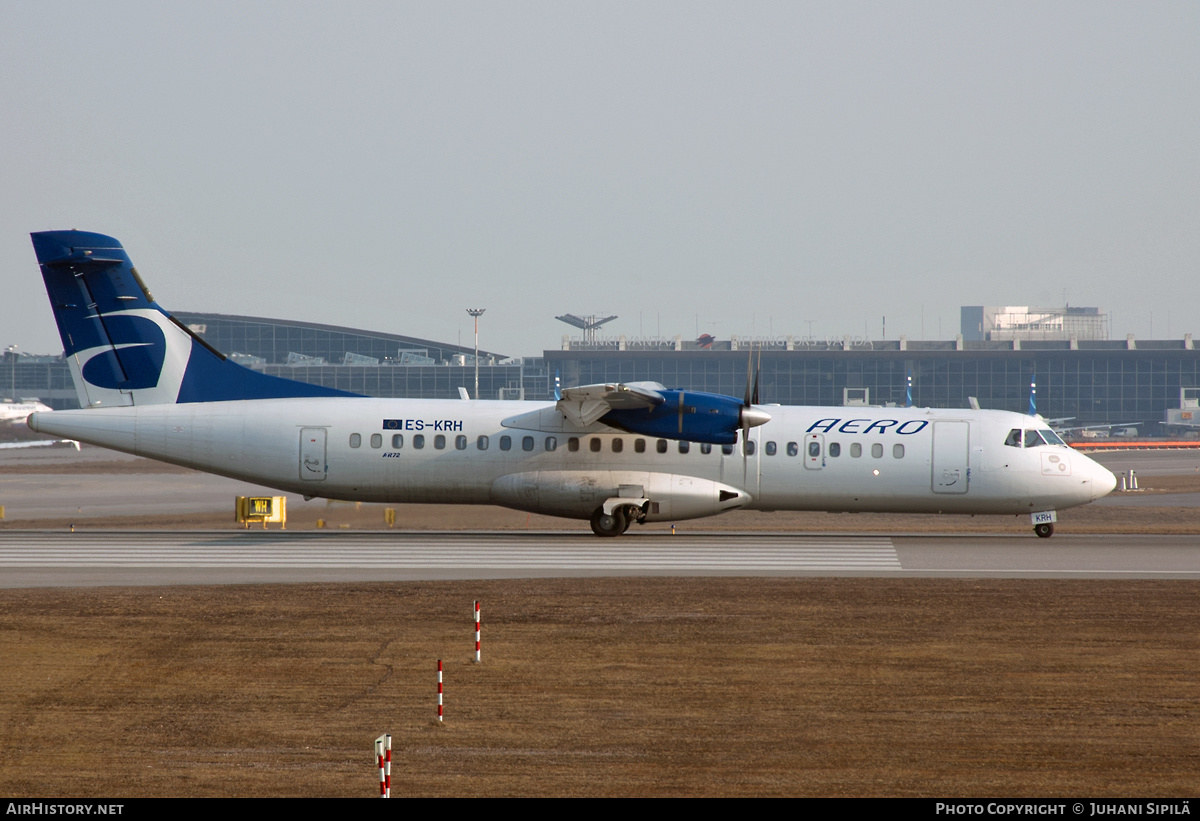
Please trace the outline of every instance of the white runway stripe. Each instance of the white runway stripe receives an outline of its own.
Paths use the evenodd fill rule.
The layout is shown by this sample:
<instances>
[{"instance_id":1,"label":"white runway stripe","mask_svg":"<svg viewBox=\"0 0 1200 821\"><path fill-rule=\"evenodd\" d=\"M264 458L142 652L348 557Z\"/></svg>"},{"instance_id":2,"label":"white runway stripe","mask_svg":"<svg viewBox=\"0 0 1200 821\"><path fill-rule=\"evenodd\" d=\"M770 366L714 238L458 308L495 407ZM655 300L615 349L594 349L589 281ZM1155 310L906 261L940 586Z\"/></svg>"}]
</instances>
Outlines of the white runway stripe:
<instances>
[{"instance_id":1,"label":"white runway stripe","mask_svg":"<svg viewBox=\"0 0 1200 821\"><path fill-rule=\"evenodd\" d=\"M571 534L407 534L218 533L58 533L10 531L0 534L0 567L172 567L219 568L240 567L343 568L467 568L492 569L555 568L586 570L710 570L725 571L900 570L900 563L889 537L805 537L768 535L760 538L731 540L720 536L642 536L609 541Z\"/></svg>"}]
</instances>

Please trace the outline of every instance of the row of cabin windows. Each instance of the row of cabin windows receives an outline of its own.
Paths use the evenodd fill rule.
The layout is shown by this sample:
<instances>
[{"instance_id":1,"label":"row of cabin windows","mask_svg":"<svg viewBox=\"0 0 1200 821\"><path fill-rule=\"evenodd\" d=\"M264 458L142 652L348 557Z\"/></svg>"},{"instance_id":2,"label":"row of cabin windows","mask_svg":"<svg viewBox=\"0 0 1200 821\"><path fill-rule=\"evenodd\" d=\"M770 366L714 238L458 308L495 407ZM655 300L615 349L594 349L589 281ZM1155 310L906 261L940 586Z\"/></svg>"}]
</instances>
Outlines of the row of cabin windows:
<instances>
[{"instance_id":1,"label":"row of cabin windows","mask_svg":"<svg viewBox=\"0 0 1200 821\"><path fill-rule=\"evenodd\" d=\"M850 444L848 449L850 458L861 458L863 454L863 444L856 442ZM842 445L837 442L833 442L828 445L827 454L830 458L840 457L842 453ZM811 440L808 444L808 457L820 457L821 442ZM882 458L884 454L884 444L876 442L871 444L870 453L873 458ZM905 451L905 445L897 443L892 446L892 456L896 459L904 459ZM793 443L789 443L789 455L793 455L790 448Z\"/></svg>"},{"instance_id":2,"label":"row of cabin windows","mask_svg":"<svg viewBox=\"0 0 1200 821\"><path fill-rule=\"evenodd\" d=\"M523 436L520 441L521 450L532 453L536 447L535 436ZM513 446L513 436L503 435L497 438L500 451L510 451ZM811 440L808 444L808 457L821 457L821 442ZM842 455L842 445L836 441L828 445L827 455L833 459ZM588 441L589 452L598 453L603 450L603 439L592 437ZM414 434L411 438L411 447L422 450L426 444L426 435ZM863 444L857 442L849 444L849 457L860 458L863 453ZM481 434L476 440L476 450L484 451L490 448L490 437ZM447 447L447 436L440 434L433 436L433 447L441 451ZM464 435L454 436L455 450L467 450L468 438ZM391 448L397 450L404 447L404 434L394 434L391 438ZM543 445L546 452L557 450L557 437L546 436ZM582 448L579 437L569 437L567 443L569 452L577 452ZM799 456L800 448L798 442L787 442L786 454L791 457ZM778 452L777 442L769 441L764 444L764 455L775 456ZM655 449L658 454L668 453L669 443L665 438L655 441ZM610 447L613 453L621 453L624 449L624 439L612 438ZM380 449L383 444L382 434L370 434L370 448ZM633 452L644 453L647 449L646 440L639 438L633 441ZM872 443L871 457L882 458L884 451L883 443ZM350 448L361 448L362 434L352 433L349 440ZM899 459L904 457L904 444L893 444L892 457ZM691 443L687 441L676 441L678 453L689 454ZM755 455L756 443L752 440L745 443L745 455ZM701 442L698 447L701 454L711 454L713 445ZM721 445L720 449L723 455L733 455L734 445Z\"/></svg>"}]
</instances>

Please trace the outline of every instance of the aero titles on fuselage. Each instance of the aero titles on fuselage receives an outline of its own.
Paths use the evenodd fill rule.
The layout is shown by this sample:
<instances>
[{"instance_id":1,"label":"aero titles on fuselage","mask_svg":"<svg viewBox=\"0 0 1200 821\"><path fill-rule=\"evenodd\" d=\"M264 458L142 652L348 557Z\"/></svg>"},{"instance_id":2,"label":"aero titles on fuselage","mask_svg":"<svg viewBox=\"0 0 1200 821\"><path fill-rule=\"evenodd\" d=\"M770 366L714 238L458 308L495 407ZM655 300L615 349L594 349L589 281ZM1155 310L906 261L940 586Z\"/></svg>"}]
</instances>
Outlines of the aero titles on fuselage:
<instances>
[{"instance_id":1,"label":"aero titles on fuselage","mask_svg":"<svg viewBox=\"0 0 1200 821\"><path fill-rule=\"evenodd\" d=\"M929 424L928 420L907 420L902 423L898 420L888 419L873 420L869 419L855 419L825 418L814 423L804 432L809 433L816 432L825 433L838 432L847 434L894 433L904 435L916 434L922 430Z\"/></svg>"}]
</instances>

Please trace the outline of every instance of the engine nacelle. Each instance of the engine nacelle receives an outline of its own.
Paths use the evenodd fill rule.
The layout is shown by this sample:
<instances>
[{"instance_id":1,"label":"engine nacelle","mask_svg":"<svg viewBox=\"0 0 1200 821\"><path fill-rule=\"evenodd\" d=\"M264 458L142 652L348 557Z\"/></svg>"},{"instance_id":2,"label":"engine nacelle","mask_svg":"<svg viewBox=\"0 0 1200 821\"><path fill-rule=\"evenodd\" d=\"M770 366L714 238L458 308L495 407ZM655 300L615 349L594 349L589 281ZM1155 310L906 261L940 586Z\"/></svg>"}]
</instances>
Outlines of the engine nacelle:
<instances>
[{"instance_id":1,"label":"engine nacelle","mask_svg":"<svg viewBox=\"0 0 1200 821\"><path fill-rule=\"evenodd\" d=\"M646 409L623 409L611 410L600 419L602 423L633 433L647 436L721 445L735 444L738 440L738 433L744 422L748 428L762 424L770 419L766 413L756 408L744 406L741 400L726 395L676 390L663 390L658 392L666 399L661 405Z\"/></svg>"},{"instance_id":2,"label":"engine nacelle","mask_svg":"<svg viewBox=\"0 0 1200 821\"><path fill-rule=\"evenodd\" d=\"M624 496L626 491L649 501L646 521L671 521L704 517L745 506L753 500L743 491L730 485L685 475L637 471L532 471L501 476L492 483L492 502L509 508L563 517L585 519L612 497Z\"/></svg>"}]
</instances>

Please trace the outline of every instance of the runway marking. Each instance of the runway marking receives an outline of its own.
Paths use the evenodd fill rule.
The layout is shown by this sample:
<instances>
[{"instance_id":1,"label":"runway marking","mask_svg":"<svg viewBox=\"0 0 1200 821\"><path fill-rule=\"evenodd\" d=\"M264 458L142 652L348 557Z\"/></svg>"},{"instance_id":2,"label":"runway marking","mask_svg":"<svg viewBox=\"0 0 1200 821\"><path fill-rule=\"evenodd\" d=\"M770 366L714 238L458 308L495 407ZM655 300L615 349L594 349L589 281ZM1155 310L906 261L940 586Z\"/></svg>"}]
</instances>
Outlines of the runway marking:
<instances>
[{"instance_id":1,"label":"runway marking","mask_svg":"<svg viewBox=\"0 0 1200 821\"><path fill-rule=\"evenodd\" d=\"M557 568L577 570L766 571L862 570L901 571L900 561L890 538L853 536L816 537L771 535L733 540L720 536L632 537L617 541L573 534L347 534L279 533L209 534L156 532L122 533L84 533L8 532L0 534L0 567L79 567L243 568L256 567L323 568L447 568L512 569Z\"/></svg>"}]
</instances>

